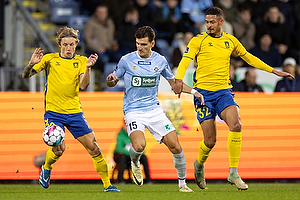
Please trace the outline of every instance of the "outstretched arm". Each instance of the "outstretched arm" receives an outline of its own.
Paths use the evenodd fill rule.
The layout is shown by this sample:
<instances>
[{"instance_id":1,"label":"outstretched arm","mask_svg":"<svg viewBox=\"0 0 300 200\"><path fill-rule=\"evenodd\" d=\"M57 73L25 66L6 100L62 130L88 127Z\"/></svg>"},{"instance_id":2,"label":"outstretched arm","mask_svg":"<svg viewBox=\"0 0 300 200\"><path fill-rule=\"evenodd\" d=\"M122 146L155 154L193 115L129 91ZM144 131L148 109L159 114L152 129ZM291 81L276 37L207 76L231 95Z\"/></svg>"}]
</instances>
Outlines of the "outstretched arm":
<instances>
[{"instance_id":1,"label":"outstretched arm","mask_svg":"<svg viewBox=\"0 0 300 200\"><path fill-rule=\"evenodd\" d=\"M289 77L293 79L295 79L295 77L291 74L287 72L279 71L278 71L274 69L273 69L272 73L278 76L283 77Z\"/></svg>"},{"instance_id":2,"label":"outstretched arm","mask_svg":"<svg viewBox=\"0 0 300 200\"><path fill-rule=\"evenodd\" d=\"M254 56L250 53L248 52L244 55L240 57L250 65L258 69L266 71L270 73L272 73L278 76L283 77L287 76L293 79L295 78L294 76L289 73L280 71L278 71L274 69L270 66L265 63L255 56Z\"/></svg>"},{"instance_id":3,"label":"outstretched arm","mask_svg":"<svg viewBox=\"0 0 300 200\"><path fill-rule=\"evenodd\" d=\"M36 71L31 68L36 64L40 62L43 56L43 51L40 46L38 49L37 47L32 55L30 60L27 66L24 67L22 75L23 78L29 78L37 73Z\"/></svg>"}]
</instances>

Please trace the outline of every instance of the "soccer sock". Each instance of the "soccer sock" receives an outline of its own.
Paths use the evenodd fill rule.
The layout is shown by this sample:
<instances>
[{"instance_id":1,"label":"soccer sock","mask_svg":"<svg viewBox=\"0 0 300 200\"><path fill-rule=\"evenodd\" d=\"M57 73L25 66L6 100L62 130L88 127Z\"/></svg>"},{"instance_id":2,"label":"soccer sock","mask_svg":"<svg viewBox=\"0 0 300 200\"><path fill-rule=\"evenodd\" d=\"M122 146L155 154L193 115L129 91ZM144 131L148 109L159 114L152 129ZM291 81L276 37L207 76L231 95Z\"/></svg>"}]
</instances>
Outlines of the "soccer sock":
<instances>
[{"instance_id":1,"label":"soccer sock","mask_svg":"<svg viewBox=\"0 0 300 200\"><path fill-rule=\"evenodd\" d=\"M241 148L241 132L234 132L230 131L228 137L227 146L229 157L229 167L232 168L237 168L238 166L240 156ZM233 170L234 169L230 170L233 171Z\"/></svg>"},{"instance_id":2,"label":"soccer sock","mask_svg":"<svg viewBox=\"0 0 300 200\"><path fill-rule=\"evenodd\" d=\"M186 184L185 180L186 176L186 165L185 158L183 150L182 151L182 152L178 154L173 154L174 162L175 167L177 171L179 188L185 184Z\"/></svg>"},{"instance_id":3,"label":"soccer sock","mask_svg":"<svg viewBox=\"0 0 300 200\"><path fill-rule=\"evenodd\" d=\"M229 174L230 173L237 173L237 168L233 167L231 167L230 170Z\"/></svg>"},{"instance_id":4,"label":"soccer sock","mask_svg":"<svg viewBox=\"0 0 300 200\"><path fill-rule=\"evenodd\" d=\"M139 167L140 165L140 158L144 151L142 152L136 152L132 146L129 148L129 151L131 160L135 165L135 166Z\"/></svg>"},{"instance_id":5,"label":"soccer sock","mask_svg":"<svg viewBox=\"0 0 300 200\"><path fill-rule=\"evenodd\" d=\"M207 159L212 149L213 148L208 148L205 144L203 139L199 144L198 151L198 164L201 166L203 166Z\"/></svg>"},{"instance_id":6,"label":"soccer sock","mask_svg":"<svg viewBox=\"0 0 300 200\"><path fill-rule=\"evenodd\" d=\"M106 189L107 188L111 185L110 179L108 173L108 168L107 163L102 153L99 154L95 156L92 156L94 166L96 170L100 176L102 180L104 188Z\"/></svg>"},{"instance_id":7,"label":"soccer sock","mask_svg":"<svg viewBox=\"0 0 300 200\"><path fill-rule=\"evenodd\" d=\"M52 170L53 164L61 157L59 156L58 156L55 154L54 153L52 149L52 148L47 151L45 160L44 169L48 170Z\"/></svg>"}]
</instances>

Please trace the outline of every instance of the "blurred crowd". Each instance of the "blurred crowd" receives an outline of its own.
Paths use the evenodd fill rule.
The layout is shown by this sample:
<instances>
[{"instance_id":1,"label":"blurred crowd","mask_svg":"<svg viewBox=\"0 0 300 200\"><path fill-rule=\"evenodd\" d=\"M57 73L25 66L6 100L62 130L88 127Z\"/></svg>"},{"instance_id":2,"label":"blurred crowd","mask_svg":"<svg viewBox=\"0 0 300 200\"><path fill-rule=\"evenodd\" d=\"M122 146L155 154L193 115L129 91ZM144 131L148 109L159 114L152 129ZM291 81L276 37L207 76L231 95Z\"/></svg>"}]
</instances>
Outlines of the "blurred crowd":
<instances>
[{"instance_id":1,"label":"blurred crowd","mask_svg":"<svg viewBox=\"0 0 300 200\"><path fill-rule=\"evenodd\" d=\"M137 28L144 25L149 25L155 29L157 37L155 50L164 55L169 62L172 68L176 68L180 60L184 50L191 37L206 30L205 23L205 11L212 6L217 6L223 9L225 16L225 21L222 30L236 36L248 51L273 67L281 67L285 58L293 58L299 65L300 39L298 36L300 32L300 14L298 11L300 7L300 1L292 0L200 0L94 0L90 1L81 1L81 7L92 16L85 25L83 33L86 44L86 54L97 53L100 58L96 66L102 71L106 62L117 62L121 56L131 51L135 50L135 43L134 34ZM232 57L232 64L235 69L241 67L249 67L245 62L238 58Z\"/></svg>"},{"instance_id":2,"label":"blurred crowd","mask_svg":"<svg viewBox=\"0 0 300 200\"><path fill-rule=\"evenodd\" d=\"M149 25L155 29L157 36L157 41L156 50L165 56L172 66L176 67L177 63L172 63L181 55L174 51L184 41L184 34L188 32L194 35L206 30L205 25L205 11L212 6L217 6L223 9L226 23L224 23L223 31L227 32L236 36L246 48L250 52L264 61L273 67L278 67L282 66L283 60L288 57L294 58L298 64L299 60L300 42L299 34L300 30L300 14L298 11L300 7L300 1L292 0L201 0L97 0L85 1L81 0L81 7L91 16L90 20L86 23L83 35L86 43L87 53L95 52L100 55L100 62L104 63L107 62L116 62L124 54L135 49L134 33L137 28L144 25ZM238 59L234 64L238 67L246 66L247 65ZM99 67L102 68L101 63L99 63Z\"/></svg>"},{"instance_id":3,"label":"blurred crowd","mask_svg":"<svg viewBox=\"0 0 300 200\"><path fill-rule=\"evenodd\" d=\"M256 56L272 67L283 67L284 59L294 59L296 64L295 75L299 76L299 70L298 66L299 62L300 46L300 1L294 0L88 0L72 0L78 2L80 6L80 14L90 17L85 23L84 28L80 30L84 44L84 50L86 57L93 53L97 53L99 58L94 68L102 74L107 63L115 63L125 54L136 49L134 34L138 27L148 25L152 27L156 33L156 43L154 50L164 55L173 69L177 67L184 51L190 39L199 33L206 31L205 20L205 11L212 6L219 6L224 12L225 18L225 22L222 27L223 31L236 36L249 52ZM231 69L235 70L241 67L250 67L242 60L232 55Z\"/></svg>"}]
</instances>

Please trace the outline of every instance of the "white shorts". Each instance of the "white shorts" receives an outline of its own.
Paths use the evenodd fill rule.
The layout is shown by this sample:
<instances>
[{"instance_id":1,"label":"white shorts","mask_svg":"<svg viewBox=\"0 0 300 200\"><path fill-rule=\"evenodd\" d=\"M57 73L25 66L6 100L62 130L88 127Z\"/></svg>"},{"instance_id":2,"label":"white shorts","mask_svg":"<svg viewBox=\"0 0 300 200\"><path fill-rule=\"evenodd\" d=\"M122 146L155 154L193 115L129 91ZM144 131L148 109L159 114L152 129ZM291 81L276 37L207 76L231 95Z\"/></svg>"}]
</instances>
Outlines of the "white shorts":
<instances>
[{"instance_id":1,"label":"white shorts","mask_svg":"<svg viewBox=\"0 0 300 200\"><path fill-rule=\"evenodd\" d=\"M174 126L173 125L166 115L162 108L158 108L148 111L144 111L130 112L125 115L125 122L127 127L128 135L129 135L133 132L139 130L145 133L145 128L147 128L155 139L160 143L162 143L162 138L170 132L175 130Z\"/></svg>"}]
</instances>

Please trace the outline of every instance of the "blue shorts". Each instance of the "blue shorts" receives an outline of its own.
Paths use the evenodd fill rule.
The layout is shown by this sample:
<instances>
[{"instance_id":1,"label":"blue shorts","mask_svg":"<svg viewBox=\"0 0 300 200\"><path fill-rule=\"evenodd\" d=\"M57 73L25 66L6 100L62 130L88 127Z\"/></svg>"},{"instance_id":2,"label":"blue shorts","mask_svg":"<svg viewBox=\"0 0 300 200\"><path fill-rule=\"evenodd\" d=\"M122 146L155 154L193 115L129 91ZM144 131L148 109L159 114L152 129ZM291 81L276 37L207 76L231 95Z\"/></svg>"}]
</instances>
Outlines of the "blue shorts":
<instances>
[{"instance_id":1,"label":"blue shorts","mask_svg":"<svg viewBox=\"0 0 300 200\"><path fill-rule=\"evenodd\" d=\"M54 124L60 126L65 131L64 127L66 127L71 133L75 139L78 137L85 135L94 131L92 129L86 120L82 112L73 114L63 114L50 111L46 111L44 114L44 119L46 127L47 126Z\"/></svg>"},{"instance_id":2,"label":"blue shorts","mask_svg":"<svg viewBox=\"0 0 300 200\"><path fill-rule=\"evenodd\" d=\"M233 105L238 105L234 100L234 94L232 93L232 89L224 89L216 91L209 91L196 88L194 88L204 96L205 104L206 105L201 105L201 101L196 98L194 98L194 103L195 109L197 113L197 118L200 124L203 120L213 119L218 115L221 119L220 113L227 107Z\"/></svg>"}]
</instances>

